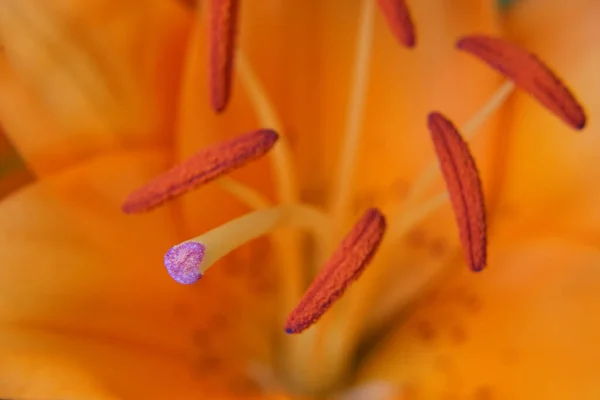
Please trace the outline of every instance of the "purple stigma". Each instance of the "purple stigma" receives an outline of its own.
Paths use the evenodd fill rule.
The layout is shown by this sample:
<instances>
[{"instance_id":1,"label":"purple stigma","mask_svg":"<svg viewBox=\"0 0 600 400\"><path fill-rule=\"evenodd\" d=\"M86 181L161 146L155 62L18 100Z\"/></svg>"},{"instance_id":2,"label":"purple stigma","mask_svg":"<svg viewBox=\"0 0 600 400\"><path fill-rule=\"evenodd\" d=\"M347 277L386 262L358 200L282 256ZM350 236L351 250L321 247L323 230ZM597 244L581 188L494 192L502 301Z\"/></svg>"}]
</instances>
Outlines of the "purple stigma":
<instances>
[{"instance_id":1,"label":"purple stigma","mask_svg":"<svg viewBox=\"0 0 600 400\"><path fill-rule=\"evenodd\" d=\"M165 265L170 276L179 283L188 285L196 282L202 277L202 273L199 271L199 267L204 257L205 251L205 246L200 242L189 241L177 245L168 250L164 258Z\"/></svg>"}]
</instances>

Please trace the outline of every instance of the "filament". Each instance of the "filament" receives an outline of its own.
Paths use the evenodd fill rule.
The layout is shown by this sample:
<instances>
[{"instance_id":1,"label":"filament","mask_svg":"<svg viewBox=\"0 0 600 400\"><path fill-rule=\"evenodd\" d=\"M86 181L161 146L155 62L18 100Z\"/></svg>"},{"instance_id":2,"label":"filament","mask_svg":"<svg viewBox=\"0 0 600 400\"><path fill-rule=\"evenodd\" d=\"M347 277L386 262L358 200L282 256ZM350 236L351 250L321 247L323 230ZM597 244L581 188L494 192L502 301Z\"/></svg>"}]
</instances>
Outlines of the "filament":
<instances>
[{"instance_id":1,"label":"filament","mask_svg":"<svg viewBox=\"0 0 600 400\"><path fill-rule=\"evenodd\" d=\"M283 131L283 125L277 114L274 106L261 82L254 72L250 63L242 51L238 51L237 60L237 70L242 84L245 88L261 125L276 127L280 133L280 142L274 148L269 158L276 178L276 189L279 202L283 204L291 204L298 201L298 190L292 165L292 154L288 143ZM283 316L290 309L302 293L304 277L300 254L299 237L295 232L282 232L276 239L277 255L284 267L285 272L281 274L282 280L281 284L283 297L281 312Z\"/></svg>"},{"instance_id":2,"label":"filament","mask_svg":"<svg viewBox=\"0 0 600 400\"><path fill-rule=\"evenodd\" d=\"M331 211L337 224L341 225L346 215L349 201L353 174L356 161L365 108L372 43L375 2L371 0L363 0L358 29L358 38L353 69L348 109L346 115L346 123L337 174L332 194ZM342 229L338 225L335 229Z\"/></svg>"}]
</instances>

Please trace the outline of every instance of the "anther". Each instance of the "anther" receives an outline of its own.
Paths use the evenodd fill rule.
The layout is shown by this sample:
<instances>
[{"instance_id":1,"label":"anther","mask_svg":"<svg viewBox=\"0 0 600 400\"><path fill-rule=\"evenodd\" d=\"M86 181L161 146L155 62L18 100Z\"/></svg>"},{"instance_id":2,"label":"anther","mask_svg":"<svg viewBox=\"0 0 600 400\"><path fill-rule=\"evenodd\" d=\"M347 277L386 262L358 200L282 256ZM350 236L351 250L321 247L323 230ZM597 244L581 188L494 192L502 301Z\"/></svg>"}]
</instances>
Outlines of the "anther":
<instances>
[{"instance_id":1,"label":"anther","mask_svg":"<svg viewBox=\"0 0 600 400\"><path fill-rule=\"evenodd\" d=\"M582 129L586 123L586 116L582 107L570 91L550 69L534 55L514 44L502 39L489 37L481 35L463 37L457 43L458 48L474 55L513 81L517 85L528 92L547 108L575 129Z\"/></svg>"},{"instance_id":2,"label":"anther","mask_svg":"<svg viewBox=\"0 0 600 400\"><path fill-rule=\"evenodd\" d=\"M209 77L211 102L213 109L217 112L223 111L227 105L230 96L232 83L232 75L234 60L235 41L240 0L211 0L209 14L210 21L209 44Z\"/></svg>"},{"instance_id":3,"label":"anther","mask_svg":"<svg viewBox=\"0 0 600 400\"><path fill-rule=\"evenodd\" d=\"M441 114L434 112L428 116L428 125L442 172L444 177L451 202L457 221L461 242L464 250L467 263L473 271L480 271L485 267L487 255L487 234L485 210L482 188L477 168L468 146L452 123Z\"/></svg>"},{"instance_id":4,"label":"anther","mask_svg":"<svg viewBox=\"0 0 600 400\"><path fill-rule=\"evenodd\" d=\"M387 22L390 29L395 37L404 45L410 48L414 47L416 43L415 30L413 22L407 6L405 0L378 0L379 6Z\"/></svg>"},{"instance_id":5,"label":"anther","mask_svg":"<svg viewBox=\"0 0 600 400\"><path fill-rule=\"evenodd\" d=\"M296 307L290 314L286 323L285 329L287 333L300 333L315 323L345 291L354 280L358 279L374 255L383 237L386 227L385 217L376 209L368 209L341 243L338 248L321 270Z\"/></svg>"},{"instance_id":6,"label":"anther","mask_svg":"<svg viewBox=\"0 0 600 400\"><path fill-rule=\"evenodd\" d=\"M157 177L139 189L130 194L121 208L126 213L137 213L149 211L166 201L184 193L198 186L209 182L227 173L263 156L271 149L278 139L278 134L271 130L265 129L251 132L201 150L190 158Z\"/></svg>"}]
</instances>

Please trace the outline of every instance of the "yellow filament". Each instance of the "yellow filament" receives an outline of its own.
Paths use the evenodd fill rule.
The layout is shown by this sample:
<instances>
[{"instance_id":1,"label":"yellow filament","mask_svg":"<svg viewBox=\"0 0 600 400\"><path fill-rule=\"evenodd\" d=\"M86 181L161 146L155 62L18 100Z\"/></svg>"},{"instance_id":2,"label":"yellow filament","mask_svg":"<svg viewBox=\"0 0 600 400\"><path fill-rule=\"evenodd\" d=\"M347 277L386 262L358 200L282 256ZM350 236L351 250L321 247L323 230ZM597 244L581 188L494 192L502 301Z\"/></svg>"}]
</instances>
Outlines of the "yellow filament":
<instances>
[{"instance_id":1,"label":"yellow filament","mask_svg":"<svg viewBox=\"0 0 600 400\"><path fill-rule=\"evenodd\" d=\"M358 29L358 39L353 69L350 94L341 154L334 188L332 194L331 211L334 216L334 220L337 225L335 229L343 229L342 225L348 211L352 181L362 126L365 107L372 43L375 2L371 0L363 0Z\"/></svg>"},{"instance_id":2,"label":"yellow filament","mask_svg":"<svg viewBox=\"0 0 600 400\"><path fill-rule=\"evenodd\" d=\"M390 228L387 238L390 243L396 242L415 226L435 211L441 206L447 203L449 197L448 192L444 192L432 197L413 209L412 212L403 214L402 218L398 219L396 224Z\"/></svg>"},{"instance_id":3,"label":"yellow filament","mask_svg":"<svg viewBox=\"0 0 600 400\"><path fill-rule=\"evenodd\" d=\"M461 132L466 141L473 138L477 131L490 116L503 105L506 100L515 88L515 84L511 81L507 80L495 91L485 104L482 105L479 109L465 124L462 128Z\"/></svg>"},{"instance_id":4,"label":"yellow filament","mask_svg":"<svg viewBox=\"0 0 600 400\"><path fill-rule=\"evenodd\" d=\"M237 52L236 70L249 97L252 105L262 126L275 129L281 136L269 155L276 180L276 186L279 202L283 204L291 204L298 201L298 191L292 166L292 157L290 148L284 133L283 126L265 89L254 72L249 61L241 50ZM274 238L277 255L284 267L285 273L281 274L282 279L281 286L282 299L281 306L282 320L300 297L303 289L303 271L300 254L299 239L297 233L289 231L280 233Z\"/></svg>"},{"instance_id":5,"label":"yellow filament","mask_svg":"<svg viewBox=\"0 0 600 400\"><path fill-rule=\"evenodd\" d=\"M199 269L203 273L207 270L217 261L235 249L252 240L272 232L279 228L286 227L300 228L308 231L320 238L324 235L330 234L328 218L321 212L310 206L298 204L289 204L255 211L228 222L212 230L190 240L204 244L206 249L204 258Z\"/></svg>"},{"instance_id":6,"label":"yellow filament","mask_svg":"<svg viewBox=\"0 0 600 400\"><path fill-rule=\"evenodd\" d=\"M260 193L254 189L234 179L227 177L221 177L216 183L223 189L231 194L251 209L256 210L270 207L270 202Z\"/></svg>"},{"instance_id":7,"label":"yellow filament","mask_svg":"<svg viewBox=\"0 0 600 400\"><path fill-rule=\"evenodd\" d=\"M360 13L360 19L358 25L356 50L353 63L349 100L346 116L346 122L338 167L331 196L330 211L333 215L334 229L332 243L343 233L345 219L348 215L352 182L362 128L368 83L370 60L370 56L372 48L375 5L373 0L363 0ZM329 324L323 323L316 326L314 336L299 344L301 352L297 350L296 359L302 360L313 359L308 362L316 367L306 371L303 383L318 391L321 386L331 379L336 379L342 371L343 361L332 361L335 365L330 368L328 355L324 354L320 345L328 337L339 337Z\"/></svg>"},{"instance_id":8,"label":"yellow filament","mask_svg":"<svg viewBox=\"0 0 600 400\"><path fill-rule=\"evenodd\" d=\"M267 92L254 72L249 62L242 51L238 51L236 61L236 69L239 74L240 79L248 94L251 102L260 122L263 127L273 129L281 135L278 142L270 153L269 152L273 165L273 171L276 175L278 196L280 203L292 203L297 201L298 193L297 185L291 162L292 158L290 147L286 137L285 137L282 123L276 112L272 102L268 97Z\"/></svg>"}]
</instances>

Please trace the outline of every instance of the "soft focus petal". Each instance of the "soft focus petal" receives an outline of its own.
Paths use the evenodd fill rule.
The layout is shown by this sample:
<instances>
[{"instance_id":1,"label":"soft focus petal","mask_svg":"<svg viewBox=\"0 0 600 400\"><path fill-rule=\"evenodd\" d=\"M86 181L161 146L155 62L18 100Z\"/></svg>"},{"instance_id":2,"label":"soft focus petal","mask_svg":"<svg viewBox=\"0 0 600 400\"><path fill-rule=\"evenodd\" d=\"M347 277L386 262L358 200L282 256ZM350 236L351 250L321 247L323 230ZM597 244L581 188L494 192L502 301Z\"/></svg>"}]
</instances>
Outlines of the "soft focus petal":
<instances>
[{"instance_id":1,"label":"soft focus petal","mask_svg":"<svg viewBox=\"0 0 600 400\"><path fill-rule=\"evenodd\" d=\"M19 191L0 204L0 259L0 360L0 397L20 398L33 393L37 396L63 396L71 387L80 398L89 398L98 387L117 398L197 398L199 393L230 386L232 392L252 392L256 387L246 373L247 361L268 362L267 337L264 330L270 317L264 301L268 299L260 273L243 269L235 255L217 267L193 288L179 285L170 279L162 263L164 252L178 241L176 208L167 206L141 217L121 215L120 205L129 190L168 166L168 156L163 152L148 150L102 156ZM57 392L43 392L52 385L55 377L63 385L54 384ZM260 270L261 257L254 255L255 267Z\"/></svg>"},{"instance_id":2,"label":"soft focus petal","mask_svg":"<svg viewBox=\"0 0 600 400\"><path fill-rule=\"evenodd\" d=\"M366 379L389 379L404 386L408 399L439 399L443 398L472 399L563 399L567 398L596 399L600 394L597 372L600 361L597 343L600 327L594 315L599 312L600 254L597 249L551 237L514 244L509 228L501 236L493 235L490 267L478 275L461 268L444 278L440 286L409 310L395 332L382 342L360 375ZM510 248L505 246L507 241L512 243Z\"/></svg>"},{"instance_id":3,"label":"soft focus petal","mask_svg":"<svg viewBox=\"0 0 600 400\"><path fill-rule=\"evenodd\" d=\"M9 0L0 4L0 36L4 49L0 63L0 118L13 142L38 175L47 175L80 159L117 146L135 146L168 142L171 138L175 101L189 22L189 12L177 1L153 0L149 2L100 0L82 2L70 1Z\"/></svg>"},{"instance_id":4,"label":"soft focus petal","mask_svg":"<svg viewBox=\"0 0 600 400\"><path fill-rule=\"evenodd\" d=\"M5 197L20 187L33 181L33 176L29 170L28 170L19 154L15 151L14 147L8 140L2 130L0 130L0 199Z\"/></svg>"},{"instance_id":5,"label":"soft focus petal","mask_svg":"<svg viewBox=\"0 0 600 400\"><path fill-rule=\"evenodd\" d=\"M506 111L506 123L503 128L504 136L497 146L504 155L497 165L496 188L504 192L497 209L499 218L513 220L516 228L536 232L551 232L563 236L569 236L575 240L594 242L600 238L600 210L597 205L600 201L600 168L598 162L598 155L600 151L600 95L600 44L596 39L600 34L600 25L596 24L600 16L600 3L593 1L580 0L568 2L556 0L545 1L530 0L516 3L507 16L507 29L514 39L530 50L536 53L561 76L585 107L588 117L588 125L581 133L573 131L526 94L519 92Z\"/></svg>"}]
</instances>

